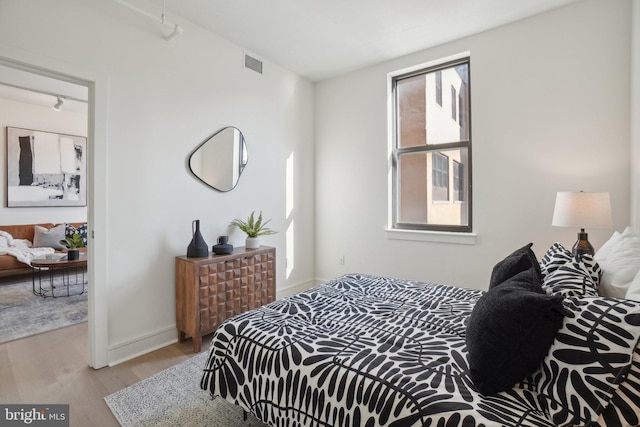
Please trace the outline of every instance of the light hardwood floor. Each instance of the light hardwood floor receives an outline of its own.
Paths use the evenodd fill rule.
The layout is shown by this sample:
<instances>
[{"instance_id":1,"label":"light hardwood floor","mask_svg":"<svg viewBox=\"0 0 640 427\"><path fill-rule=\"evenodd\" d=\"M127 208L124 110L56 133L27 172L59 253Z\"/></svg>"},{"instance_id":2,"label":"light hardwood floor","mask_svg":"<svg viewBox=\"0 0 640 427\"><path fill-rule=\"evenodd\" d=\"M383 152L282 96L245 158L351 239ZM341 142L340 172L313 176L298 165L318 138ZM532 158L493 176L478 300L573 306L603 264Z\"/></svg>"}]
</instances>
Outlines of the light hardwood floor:
<instances>
[{"instance_id":1,"label":"light hardwood floor","mask_svg":"<svg viewBox=\"0 0 640 427\"><path fill-rule=\"evenodd\" d=\"M70 427L98 426L120 426L104 401L104 397L178 363L194 355L191 340L171 345L119 365L95 370L88 366L87 333L87 322L73 326L7 343L0 344L0 403L53 404L59 403L70 404ZM202 349L206 351L210 341L210 337L204 337Z\"/></svg>"}]
</instances>

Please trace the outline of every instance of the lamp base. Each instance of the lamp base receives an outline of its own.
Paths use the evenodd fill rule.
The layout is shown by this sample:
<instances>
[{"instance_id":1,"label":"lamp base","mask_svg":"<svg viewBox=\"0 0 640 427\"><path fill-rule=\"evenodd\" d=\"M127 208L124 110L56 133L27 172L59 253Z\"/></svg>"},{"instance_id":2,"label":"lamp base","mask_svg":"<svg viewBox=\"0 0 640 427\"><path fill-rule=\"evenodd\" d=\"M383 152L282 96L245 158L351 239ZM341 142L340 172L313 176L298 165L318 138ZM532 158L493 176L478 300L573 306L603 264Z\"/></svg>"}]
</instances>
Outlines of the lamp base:
<instances>
[{"instance_id":1,"label":"lamp base","mask_svg":"<svg viewBox=\"0 0 640 427\"><path fill-rule=\"evenodd\" d=\"M578 240L574 245L572 249L574 255L578 258L585 254L593 256L595 252L593 247L588 240L588 235L583 228L578 234Z\"/></svg>"}]
</instances>

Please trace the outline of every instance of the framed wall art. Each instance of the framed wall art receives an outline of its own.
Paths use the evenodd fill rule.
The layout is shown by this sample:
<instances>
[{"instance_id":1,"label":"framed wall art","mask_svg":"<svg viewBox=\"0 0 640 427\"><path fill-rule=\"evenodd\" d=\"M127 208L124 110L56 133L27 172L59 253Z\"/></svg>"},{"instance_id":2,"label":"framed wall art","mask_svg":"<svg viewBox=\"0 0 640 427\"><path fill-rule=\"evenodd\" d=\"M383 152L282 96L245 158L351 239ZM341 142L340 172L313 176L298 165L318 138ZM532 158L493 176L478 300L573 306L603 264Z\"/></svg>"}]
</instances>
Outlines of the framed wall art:
<instances>
[{"instance_id":1,"label":"framed wall art","mask_svg":"<svg viewBox=\"0 0 640 427\"><path fill-rule=\"evenodd\" d=\"M86 187L87 141L85 137L11 127L7 127L7 168L7 207L43 207L86 206Z\"/></svg>"}]
</instances>

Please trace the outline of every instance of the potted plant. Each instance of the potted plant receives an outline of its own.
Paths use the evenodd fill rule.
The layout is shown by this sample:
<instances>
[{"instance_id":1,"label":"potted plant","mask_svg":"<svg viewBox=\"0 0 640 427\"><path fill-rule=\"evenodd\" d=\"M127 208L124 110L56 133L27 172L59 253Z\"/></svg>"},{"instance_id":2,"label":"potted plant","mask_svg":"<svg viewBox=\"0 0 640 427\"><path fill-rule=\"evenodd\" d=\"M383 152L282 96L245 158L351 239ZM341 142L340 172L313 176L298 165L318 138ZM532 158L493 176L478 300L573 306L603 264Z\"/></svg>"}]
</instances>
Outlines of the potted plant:
<instances>
[{"instance_id":1,"label":"potted plant","mask_svg":"<svg viewBox=\"0 0 640 427\"><path fill-rule=\"evenodd\" d=\"M262 211L256 219L255 217L255 211L250 214L246 222L245 220L235 219L231 222L230 227L237 227L247 235L245 245L247 249L255 249L259 248L259 236L275 234L277 232L266 227L270 220L263 221Z\"/></svg>"},{"instance_id":2,"label":"potted plant","mask_svg":"<svg viewBox=\"0 0 640 427\"><path fill-rule=\"evenodd\" d=\"M72 236L68 236L64 239L59 241L62 245L68 248L67 255L67 260L75 260L79 259L79 248L84 247L84 243L82 237L79 233L74 233Z\"/></svg>"}]
</instances>

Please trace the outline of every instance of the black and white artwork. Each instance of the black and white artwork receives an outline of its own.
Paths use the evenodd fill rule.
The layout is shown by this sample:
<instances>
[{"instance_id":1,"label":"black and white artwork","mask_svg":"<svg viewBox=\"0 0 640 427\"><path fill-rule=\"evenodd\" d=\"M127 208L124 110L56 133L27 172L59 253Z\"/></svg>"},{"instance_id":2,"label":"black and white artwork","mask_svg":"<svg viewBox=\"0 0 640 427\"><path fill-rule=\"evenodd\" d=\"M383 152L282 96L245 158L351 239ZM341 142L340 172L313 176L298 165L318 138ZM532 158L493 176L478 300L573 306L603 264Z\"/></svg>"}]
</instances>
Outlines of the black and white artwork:
<instances>
[{"instance_id":1,"label":"black and white artwork","mask_svg":"<svg viewBox=\"0 0 640 427\"><path fill-rule=\"evenodd\" d=\"M86 206L86 157L87 141L85 137L11 127L7 127L7 207L41 207Z\"/></svg>"}]
</instances>

